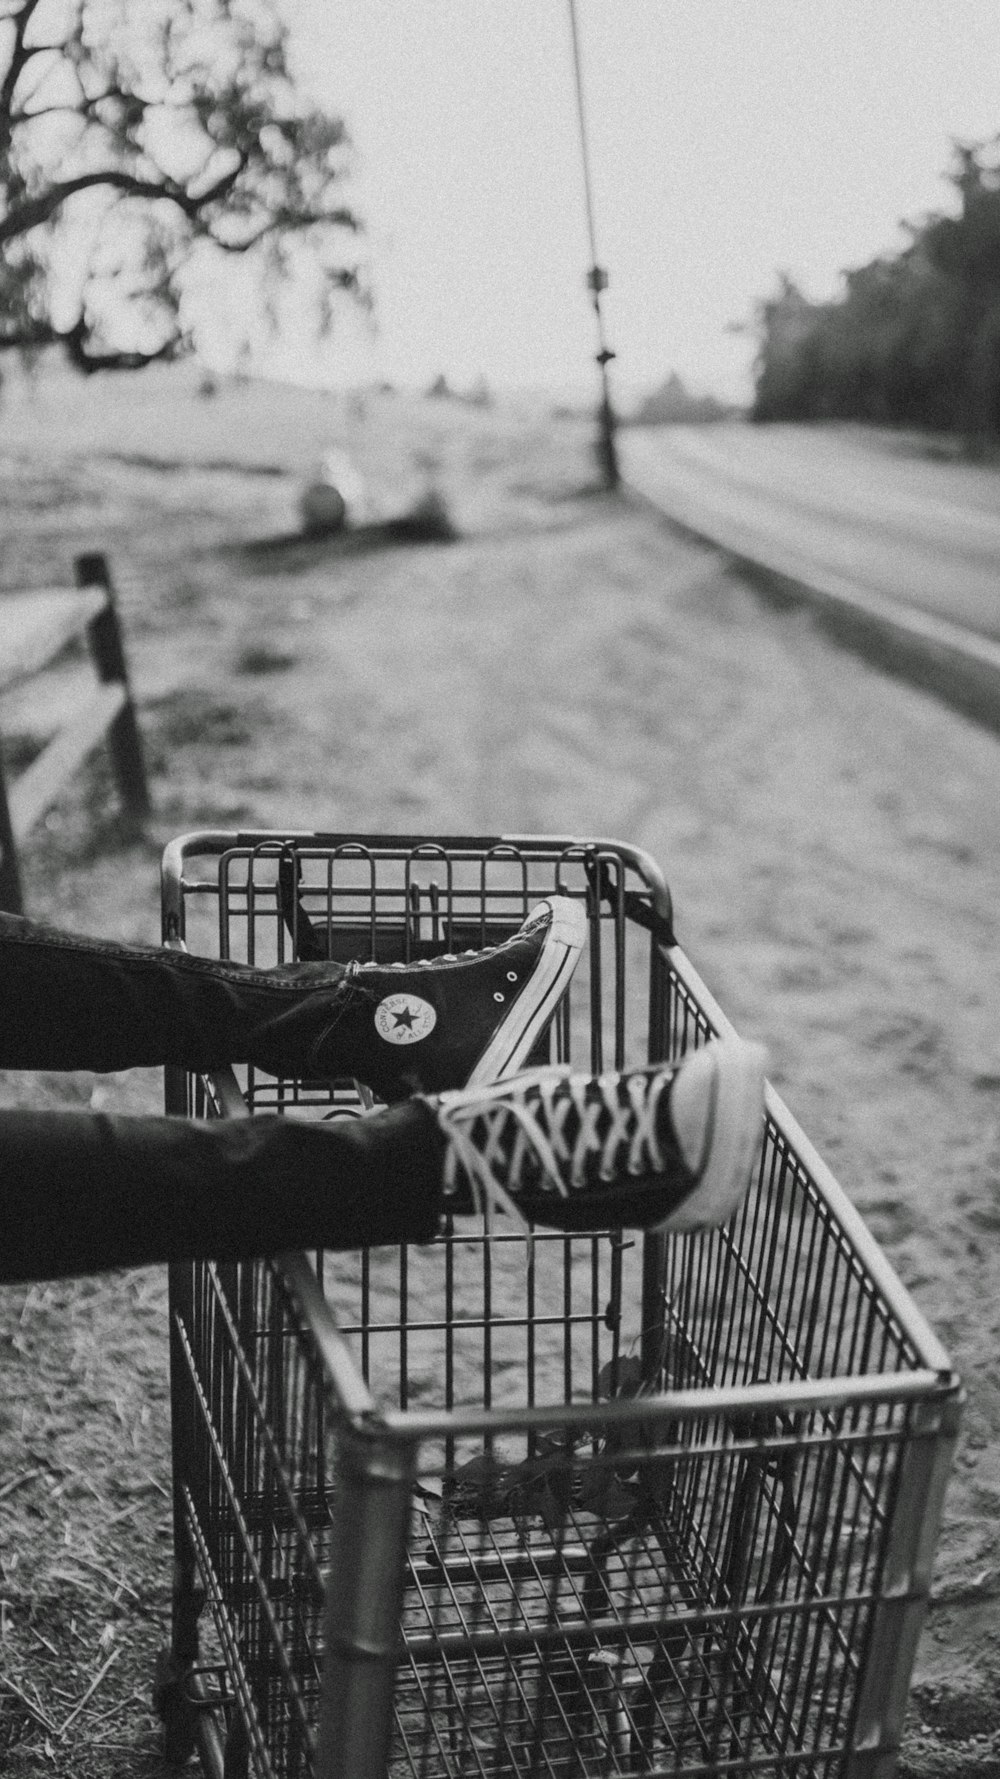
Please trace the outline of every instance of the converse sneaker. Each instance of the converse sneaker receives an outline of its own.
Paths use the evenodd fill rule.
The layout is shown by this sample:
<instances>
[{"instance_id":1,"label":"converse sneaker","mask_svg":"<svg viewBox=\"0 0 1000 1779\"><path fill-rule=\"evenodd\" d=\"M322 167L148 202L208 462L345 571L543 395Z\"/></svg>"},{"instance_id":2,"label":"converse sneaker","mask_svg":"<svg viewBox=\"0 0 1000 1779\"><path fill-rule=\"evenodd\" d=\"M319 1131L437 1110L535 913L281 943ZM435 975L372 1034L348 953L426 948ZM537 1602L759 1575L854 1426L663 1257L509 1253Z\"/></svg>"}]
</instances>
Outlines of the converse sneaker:
<instances>
[{"instance_id":1,"label":"converse sneaker","mask_svg":"<svg viewBox=\"0 0 1000 1779\"><path fill-rule=\"evenodd\" d=\"M309 1063L317 1075L352 1075L390 1102L412 1093L483 1085L509 1076L523 1064L552 1017L570 981L586 937L586 916L582 901L554 895L540 902L513 937L491 948L407 963L349 965L329 1019L317 1037Z\"/></svg>"},{"instance_id":2,"label":"converse sneaker","mask_svg":"<svg viewBox=\"0 0 1000 1779\"><path fill-rule=\"evenodd\" d=\"M488 1088L446 1093L430 1102L446 1140L444 1188L457 1210L501 1208L520 1220L575 1230L636 1226L682 1233L724 1223L734 1211L747 1188L762 1129L765 1054L761 1046L732 1038L712 1041L675 1065L655 1065L626 1073L587 1077L563 1068L538 1069Z\"/></svg>"}]
</instances>

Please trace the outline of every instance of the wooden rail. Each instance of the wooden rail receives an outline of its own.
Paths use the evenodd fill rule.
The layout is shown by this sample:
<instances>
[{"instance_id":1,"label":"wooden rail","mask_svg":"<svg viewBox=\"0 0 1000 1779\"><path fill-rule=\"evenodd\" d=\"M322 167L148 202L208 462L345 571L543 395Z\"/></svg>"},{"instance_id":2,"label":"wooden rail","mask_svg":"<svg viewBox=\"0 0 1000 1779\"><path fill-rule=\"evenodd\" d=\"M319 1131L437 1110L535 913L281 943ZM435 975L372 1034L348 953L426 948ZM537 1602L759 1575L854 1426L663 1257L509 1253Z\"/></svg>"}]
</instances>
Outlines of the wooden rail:
<instances>
[{"instance_id":1,"label":"wooden rail","mask_svg":"<svg viewBox=\"0 0 1000 1779\"><path fill-rule=\"evenodd\" d=\"M98 683L84 704L58 730L28 767L8 787L0 748L0 908L14 912L24 911L18 854L26 838L88 756L106 741L121 803L128 817L140 824L151 811L140 734L131 692L113 584L105 556L90 552L75 558L75 588L39 589L0 596L0 695L43 671L71 640L85 638Z\"/></svg>"}]
</instances>

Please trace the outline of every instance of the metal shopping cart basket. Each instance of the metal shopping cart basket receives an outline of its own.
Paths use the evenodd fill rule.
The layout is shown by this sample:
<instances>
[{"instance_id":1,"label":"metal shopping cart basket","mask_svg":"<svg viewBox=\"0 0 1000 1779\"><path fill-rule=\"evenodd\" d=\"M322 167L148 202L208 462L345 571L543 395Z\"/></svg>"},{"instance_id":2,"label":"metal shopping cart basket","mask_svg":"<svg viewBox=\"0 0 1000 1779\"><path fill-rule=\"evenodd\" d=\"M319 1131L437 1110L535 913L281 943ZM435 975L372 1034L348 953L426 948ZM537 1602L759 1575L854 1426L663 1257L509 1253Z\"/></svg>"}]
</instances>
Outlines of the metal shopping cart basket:
<instances>
[{"instance_id":1,"label":"metal shopping cart basket","mask_svg":"<svg viewBox=\"0 0 1000 1779\"><path fill-rule=\"evenodd\" d=\"M890 1775L893 1771L957 1422L961 1389L945 1354L842 1191L770 1088L762 1159L743 1206L724 1230L688 1237L523 1234L459 1219L429 1246L171 1269L171 1314L176 1567L173 1631L158 1688L170 1758L197 1751L208 1774L327 1779L583 1779L612 1774ZM568 994L535 1056L595 1071L679 1056L728 1024L673 936L669 890L652 859L626 844L576 839L200 833L172 843L164 860L164 937L197 952L267 965L299 956L406 960L493 943L514 931L539 895L556 890L585 899L590 939ZM278 1111L294 1117L364 1116L368 1096L353 1083L280 1079L246 1069L202 1079L168 1074L167 1109L208 1117Z\"/></svg>"}]
</instances>

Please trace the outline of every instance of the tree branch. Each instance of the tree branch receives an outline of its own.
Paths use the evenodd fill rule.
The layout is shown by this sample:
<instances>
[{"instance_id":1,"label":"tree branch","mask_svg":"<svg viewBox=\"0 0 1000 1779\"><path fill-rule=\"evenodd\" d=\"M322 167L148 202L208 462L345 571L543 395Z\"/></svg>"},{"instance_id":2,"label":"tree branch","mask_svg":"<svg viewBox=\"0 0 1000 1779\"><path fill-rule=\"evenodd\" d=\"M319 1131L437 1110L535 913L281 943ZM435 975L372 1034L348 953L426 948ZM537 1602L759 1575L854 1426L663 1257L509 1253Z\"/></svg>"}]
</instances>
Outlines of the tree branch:
<instances>
[{"instance_id":1,"label":"tree branch","mask_svg":"<svg viewBox=\"0 0 1000 1779\"><path fill-rule=\"evenodd\" d=\"M73 70L82 94L77 102L63 101L34 109L23 108L10 114L9 122L13 128L42 117L62 113L91 121L100 121L96 117L96 108L105 101L112 99L127 100L136 105L147 106L148 102L139 98L134 94L126 94L122 88L115 86L89 96L83 87L78 70Z\"/></svg>"},{"instance_id":2,"label":"tree branch","mask_svg":"<svg viewBox=\"0 0 1000 1779\"><path fill-rule=\"evenodd\" d=\"M32 16L41 0L25 0L21 12L14 17L14 39L10 62L0 89L0 120L7 118L10 112L15 89L23 69L37 52L34 47L25 48L25 35Z\"/></svg>"},{"instance_id":3,"label":"tree branch","mask_svg":"<svg viewBox=\"0 0 1000 1779\"><path fill-rule=\"evenodd\" d=\"M105 187L118 190L127 195L158 201L169 200L176 204L192 221L197 219L205 200L193 198L181 187L169 181L145 180L122 169L106 168L53 184L37 197L21 204L0 221L0 246L47 221L70 198L87 189Z\"/></svg>"},{"instance_id":4,"label":"tree branch","mask_svg":"<svg viewBox=\"0 0 1000 1779\"><path fill-rule=\"evenodd\" d=\"M188 201L193 208L187 213L193 217L197 216L202 209L228 196L235 186L241 174L246 170L248 159L245 153L241 153L236 166L217 180L215 184L196 197L188 195ZM209 157L215 152L213 148Z\"/></svg>"},{"instance_id":5,"label":"tree branch","mask_svg":"<svg viewBox=\"0 0 1000 1779\"><path fill-rule=\"evenodd\" d=\"M351 211L342 209L333 211L319 211L288 213L276 211L249 236L235 242L226 242L213 235L213 241L223 252L235 256L245 254L275 233L287 235L301 232L313 226L340 226L355 232L359 231L361 225Z\"/></svg>"},{"instance_id":6,"label":"tree branch","mask_svg":"<svg viewBox=\"0 0 1000 1779\"><path fill-rule=\"evenodd\" d=\"M116 351L88 354L85 347L92 334L82 315L71 329L59 336L70 362L79 370L87 374L102 370L119 371L140 369L153 362L169 360L177 356L184 343L184 336L179 329L158 348L149 352L129 351Z\"/></svg>"},{"instance_id":7,"label":"tree branch","mask_svg":"<svg viewBox=\"0 0 1000 1779\"><path fill-rule=\"evenodd\" d=\"M60 338L50 324L39 322L18 327L16 331L7 331L0 333L0 353L11 351L24 351L43 346L57 343Z\"/></svg>"},{"instance_id":8,"label":"tree branch","mask_svg":"<svg viewBox=\"0 0 1000 1779\"><path fill-rule=\"evenodd\" d=\"M31 350L50 345L60 346L74 367L86 374L102 371L135 370L154 362L168 360L177 356L185 344L185 337L179 329L159 347L149 352L119 351L88 353L85 347L92 336L91 328L82 314L69 330L58 330L50 323L41 319L0 334L0 352Z\"/></svg>"}]
</instances>

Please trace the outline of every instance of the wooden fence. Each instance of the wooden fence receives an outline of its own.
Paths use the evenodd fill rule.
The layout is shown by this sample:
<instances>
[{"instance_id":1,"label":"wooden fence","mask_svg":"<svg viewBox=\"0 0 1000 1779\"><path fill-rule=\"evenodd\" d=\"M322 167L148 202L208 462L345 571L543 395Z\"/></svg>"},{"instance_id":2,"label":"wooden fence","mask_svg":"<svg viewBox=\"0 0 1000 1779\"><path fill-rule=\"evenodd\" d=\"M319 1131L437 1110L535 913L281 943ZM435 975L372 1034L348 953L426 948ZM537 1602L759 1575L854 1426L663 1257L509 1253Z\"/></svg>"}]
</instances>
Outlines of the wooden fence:
<instances>
[{"instance_id":1,"label":"wooden fence","mask_svg":"<svg viewBox=\"0 0 1000 1779\"><path fill-rule=\"evenodd\" d=\"M32 829L51 807L82 763L102 742L107 745L118 791L125 814L139 826L151 810L140 733L130 689L124 647L112 580L105 555L90 552L75 558L75 586L0 594L0 695L39 674L76 638L85 638L98 683L83 705L64 722L26 769L8 785L0 746L0 908L13 912L24 911L19 853Z\"/></svg>"}]
</instances>

